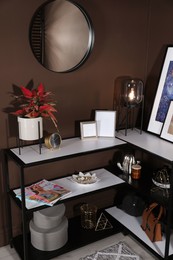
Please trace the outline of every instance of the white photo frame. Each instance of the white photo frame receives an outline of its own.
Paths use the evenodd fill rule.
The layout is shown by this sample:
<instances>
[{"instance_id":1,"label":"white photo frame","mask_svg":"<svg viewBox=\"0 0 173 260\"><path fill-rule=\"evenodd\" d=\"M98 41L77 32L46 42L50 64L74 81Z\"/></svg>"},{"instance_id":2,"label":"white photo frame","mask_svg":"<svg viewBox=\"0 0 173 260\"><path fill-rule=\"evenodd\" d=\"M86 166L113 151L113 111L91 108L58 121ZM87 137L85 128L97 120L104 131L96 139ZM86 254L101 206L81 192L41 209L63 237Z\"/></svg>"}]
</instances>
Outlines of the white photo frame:
<instances>
[{"instance_id":1,"label":"white photo frame","mask_svg":"<svg viewBox=\"0 0 173 260\"><path fill-rule=\"evenodd\" d=\"M173 101L171 101L168 111L163 127L161 133L160 137L169 141L173 142Z\"/></svg>"},{"instance_id":2,"label":"white photo frame","mask_svg":"<svg viewBox=\"0 0 173 260\"><path fill-rule=\"evenodd\" d=\"M96 110L95 113L95 120L97 123L97 131L98 137L115 137L116 121L116 111L100 110Z\"/></svg>"},{"instance_id":3,"label":"white photo frame","mask_svg":"<svg viewBox=\"0 0 173 260\"><path fill-rule=\"evenodd\" d=\"M88 138L97 138L97 126L95 121L87 121L85 122L80 122L80 129L81 135L81 139Z\"/></svg>"},{"instance_id":4,"label":"white photo frame","mask_svg":"<svg viewBox=\"0 0 173 260\"><path fill-rule=\"evenodd\" d=\"M159 83L151 114L149 123L148 128L147 130L156 134L160 135L163 124L166 118L170 102L173 98L173 77L172 73L173 69L173 47L168 47L165 59L163 66Z\"/></svg>"}]
</instances>

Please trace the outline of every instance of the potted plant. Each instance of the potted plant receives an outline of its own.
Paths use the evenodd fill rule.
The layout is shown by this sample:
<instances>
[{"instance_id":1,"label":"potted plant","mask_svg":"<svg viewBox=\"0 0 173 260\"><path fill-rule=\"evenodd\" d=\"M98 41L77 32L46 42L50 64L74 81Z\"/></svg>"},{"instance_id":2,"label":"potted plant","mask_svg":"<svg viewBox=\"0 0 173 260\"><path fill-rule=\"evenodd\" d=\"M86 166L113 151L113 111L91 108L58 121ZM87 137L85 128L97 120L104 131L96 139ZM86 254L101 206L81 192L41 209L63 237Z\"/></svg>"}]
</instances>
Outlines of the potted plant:
<instances>
[{"instance_id":1,"label":"potted plant","mask_svg":"<svg viewBox=\"0 0 173 260\"><path fill-rule=\"evenodd\" d=\"M56 107L55 109L56 103L52 100L51 96L51 92L46 92L42 83L40 83L37 88L35 88L31 90L28 89L23 86L20 87L21 93L22 91L21 95L15 96L15 102L17 102L20 108L16 110L17 111L10 113L17 116L18 117L19 131L19 138L22 140L35 140L43 137L43 118L50 118L54 124L57 129L57 120L54 114L54 113L57 112Z\"/></svg>"}]
</instances>

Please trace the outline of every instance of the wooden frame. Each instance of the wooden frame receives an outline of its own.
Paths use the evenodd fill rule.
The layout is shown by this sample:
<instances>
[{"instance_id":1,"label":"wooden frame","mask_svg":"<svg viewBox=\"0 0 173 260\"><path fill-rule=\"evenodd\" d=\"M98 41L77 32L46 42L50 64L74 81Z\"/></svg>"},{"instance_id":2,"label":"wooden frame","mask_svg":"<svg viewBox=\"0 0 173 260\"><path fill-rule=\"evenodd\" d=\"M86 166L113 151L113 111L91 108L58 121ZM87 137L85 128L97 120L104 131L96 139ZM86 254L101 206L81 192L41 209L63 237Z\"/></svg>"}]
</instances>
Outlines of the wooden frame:
<instances>
[{"instance_id":1,"label":"wooden frame","mask_svg":"<svg viewBox=\"0 0 173 260\"><path fill-rule=\"evenodd\" d=\"M148 127L148 131L152 132L156 134L160 134L164 121L165 121L170 102L173 98L173 73L172 75L173 67L173 47L168 47L165 59L163 66L159 83L152 111Z\"/></svg>"},{"instance_id":2,"label":"wooden frame","mask_svg":"<svg viewBox=\"0 0 173 260\"><path fill-rule=\"evenodd\" d=\"M94 121L88 121L86 122L80 122L80 123L81 139L88 138L97 138L97 129L96 122Z\"/></svg>"}]
</instances>

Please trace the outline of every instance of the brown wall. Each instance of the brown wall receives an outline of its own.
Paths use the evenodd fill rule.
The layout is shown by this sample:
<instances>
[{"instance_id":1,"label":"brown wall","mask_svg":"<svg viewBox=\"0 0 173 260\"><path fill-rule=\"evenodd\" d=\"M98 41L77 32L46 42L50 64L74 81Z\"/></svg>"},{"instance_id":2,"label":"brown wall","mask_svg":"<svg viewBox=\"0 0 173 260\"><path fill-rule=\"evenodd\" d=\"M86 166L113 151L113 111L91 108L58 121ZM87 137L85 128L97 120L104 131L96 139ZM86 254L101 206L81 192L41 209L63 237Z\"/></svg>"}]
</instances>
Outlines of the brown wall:
<instances>
[{"instance_id":1,"label":"brown wall","mask_svg":"<svg viewBox=\"0 0 173 260\"><path fill-rule=\"evenodd\" d=\"M145 127L146 127L159 77L159 75L167 46L172 44L173 39L172 22L173 0L104 0L85 0L77 1L86 9L92 20L95 32L95 42L93 50L89 58L82 67L73 72L63 74L51 72L43 68L34 58L29 45L29 26L31 18L36 9L41 4L45 2L44 0L0 0L0 31L1 35L0 46L0 78L1 92L0 96L1 100L0 105L0 123L1 129L0 142L1 148L11 147L16 145L16 130L14 126L15 119L2 111L7 107L11 101L10 92L12 92L14 86L26 85L30 83L37 85L41 82L45 85L46 89L55 93L58 105L58 119L60 132L63 138L69 137L75 135L75 121L80 121L90 119L91 109L112 109L113 102L114 84L115 79L124 75L128 75L141 78L145 82L146 94ZM87 168L101 166L107 161L111 154L101 155L96 154L93 161L90 156L87 160L79 161L81 160L70 161L69 166L60 165L59 168L62 174L81 167ZM4 212L4 202L5 194L1 170L0 205L0 245L6 243L4 236L7 232L6 216ZM53 131L52 125L46 124L46 127ZM21 221L15 221L16 230ZM18 212L15 208L14 213L14 220ZM18 175L13 181L18 183ZM55 173L55 168L53 167L51 172ZM14 170L14 176L18 170Z\"/></svg>"}]
</instances>

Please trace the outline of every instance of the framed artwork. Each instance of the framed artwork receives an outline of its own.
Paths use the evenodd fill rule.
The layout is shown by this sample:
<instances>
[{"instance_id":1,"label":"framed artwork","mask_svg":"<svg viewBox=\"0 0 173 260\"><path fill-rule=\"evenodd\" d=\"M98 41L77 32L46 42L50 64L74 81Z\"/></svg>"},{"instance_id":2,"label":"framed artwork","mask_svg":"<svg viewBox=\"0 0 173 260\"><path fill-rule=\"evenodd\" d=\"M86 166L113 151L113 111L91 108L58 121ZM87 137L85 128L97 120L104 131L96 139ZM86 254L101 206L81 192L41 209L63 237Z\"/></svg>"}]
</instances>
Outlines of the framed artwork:
<instances>
[{"instance_id":1,"label":"framed artwork","mask_svg":"<svg viewBox=\"0 0 173 260\"><path fill-rule=\"evenodd\" d=\"M173 100L173 47L168 47L166 55L161 74L157 91L152 110L149 123L148 128L147 130L156 134L160 135L162 127L167 115L168 110L170 103L171 100Z\"/></svg>"},{"instance_id":2,"label":"framed artwork","mask_svg":"<svg viewBox=\"0 0 173 260\"><path fill-rule=\"evenodd\" d=\"M173 101L171 101L167 114L165 121L163 125L163 126L160 137L169 141L173 142Z\"/></svg>"},{"instance_id":3,"label":"framed artwork","mask_svg":"<svg viewBox=\"0 0 173 260\"><path fill-rule=\"evenodd\" d=\"M96 110L95 113L95 120L97 123L97 129L98 137L115 137L116 117L116 111L100 110Z\"/></svg>"},{"instance_id":4,"label":"framed artwork","mask_svg":"<svg viewBox=\"0 0 173 260\"><path fill-rule=\"evenodd\" d=\"M86 122L80 122L80 129L81 135L81 139L88 138L92 138L97 137L97 129L96 122L94 121L88 121Z\"/></svg>"}]
</instances>

